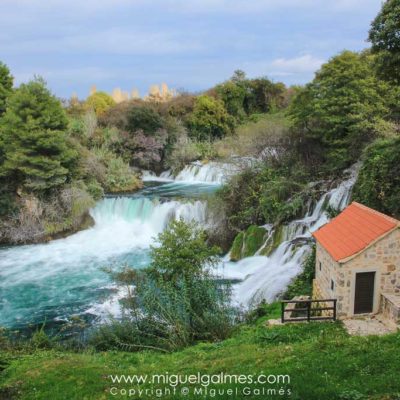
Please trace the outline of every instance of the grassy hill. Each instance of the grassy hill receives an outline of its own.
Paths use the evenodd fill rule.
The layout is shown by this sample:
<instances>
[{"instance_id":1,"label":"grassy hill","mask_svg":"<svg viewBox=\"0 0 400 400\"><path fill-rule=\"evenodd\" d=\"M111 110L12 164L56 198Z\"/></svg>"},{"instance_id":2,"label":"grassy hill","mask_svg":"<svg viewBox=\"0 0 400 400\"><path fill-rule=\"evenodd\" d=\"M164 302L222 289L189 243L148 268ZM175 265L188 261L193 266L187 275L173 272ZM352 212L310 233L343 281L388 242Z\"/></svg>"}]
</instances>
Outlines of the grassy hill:
<instances>
[{"instance_id":1,"label":"grassy hill","mask_svg":"<svg viewBox=\"0 0 400 400\"><path fill-rule=\"evenodd\" d=\"M132 398L194 399L203 398L229 399L233 398L264 399L270 398L312 400L346 399L350 400L371 399L400 399L400 382L398 378L400 367L400 333L385 336L349 337L340 322L328 323L293 324L269 327L265 320L277 316L278 306L268 307L268 315L248 325L241 326L233 337L220 343L202 343L179 352L164 354L150 351L134 353L116 351L99 353L87 351L83 353L68 352L61 350L35 350L27 354L3 353L0 357L0 399L50 399L54 400ZM280 384L255 384L241 383L209 384L206 394L204 386L202 395L192 393L197 388L202 388L200 384L182 384L177 386L174 394L173 387L163 384L112 383L110 375L123 375L181 374L221 374L261 375L289 375L290 383ZM275 395L261 391L276 389ZM123 390L133 390L130 398ZM137 393L139 389L146 391L140 397ZM189 388L189 394L181 393ZM234 394L229 394L228 389L232 389ZM165 392L166 388L170 389L170 394Z\"/></svg>"}]
</instances>

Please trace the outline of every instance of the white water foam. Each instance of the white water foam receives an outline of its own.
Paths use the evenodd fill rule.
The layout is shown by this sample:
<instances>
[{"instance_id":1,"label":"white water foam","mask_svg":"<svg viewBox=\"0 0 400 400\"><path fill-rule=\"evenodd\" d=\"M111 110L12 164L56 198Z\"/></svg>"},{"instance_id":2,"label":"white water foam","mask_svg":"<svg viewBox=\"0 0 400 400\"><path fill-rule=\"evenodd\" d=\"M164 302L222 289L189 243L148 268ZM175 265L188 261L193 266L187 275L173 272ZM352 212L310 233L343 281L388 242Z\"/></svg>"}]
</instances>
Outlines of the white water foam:
<instances>
[{"instance_id":1,"label":"white water foam","mask_svg":"<svg viewBox=\"0 0 400 400\"><path fill-rule=\"evenodd\" d=\"M194 220L202 224L206 221L206 203L201 201L186 202L172 201L161 202L157 199L118 197L102 199L91 212L95 225L91 228L77 233L66 238L56 240L43 244L19 246L0 249L0 325L11 326L20 322L32 322L44 315L63 317L71 312L78 313L86 309L101 288L109 283L109 277L101 269L115 263L122 265L129 260L130 264L138 268L145 266L149 262L148 249L156 237L172 219L182 218L187 221ZM104 304L103 310L110 305L115 308L117 295L110 299L110 304Z\"/></svg>"},{"instance_id":2,"label":"white water foam","mask_svg":"<svg viewBox=\"0 0 400 400\"><path fill-rule=\"evenodd\" d=\"M165 171L158 176L154 173L150 171L143 171L142 176L142 181L168 182L177 181L175 182L190 183L197 183L221 185L239 169L233 164L215 162L209 162L205 164L198 161L196 161L184 167L185 168L175 176L172 175L171 171Z\"/></svg>"}]
</instances>

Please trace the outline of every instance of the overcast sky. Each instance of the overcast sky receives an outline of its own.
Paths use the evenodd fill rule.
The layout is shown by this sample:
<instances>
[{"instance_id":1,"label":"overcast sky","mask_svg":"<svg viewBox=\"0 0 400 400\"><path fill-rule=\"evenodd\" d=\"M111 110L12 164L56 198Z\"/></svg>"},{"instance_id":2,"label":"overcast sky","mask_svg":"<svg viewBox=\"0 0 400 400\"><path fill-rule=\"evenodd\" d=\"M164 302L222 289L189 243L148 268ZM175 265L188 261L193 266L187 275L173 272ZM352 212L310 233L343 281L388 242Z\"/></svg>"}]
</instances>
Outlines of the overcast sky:
<instances>
[{"instance_id":1,"label":"overcast sky","mask_svg":"<svg viewBox=\"0 0 400 400\"><path fill-rule=\"evenodd\" d=\"M314 73L324 61L344 49L359 50L368 46L366 39L370 23L380 8L382 0L4 0L0 0L0 60L8 64L18 84L28 80L35 74L43 76L54 93L61 97L69 97L74 92L84 98L93 84L100 90L111 91L115 86L129 91L135 87L144 95L151 84L165 82L171 87L193 91L203 90L230 77L235 69L243 69L250 77L265 76L290 84L302 84L312 79Z\"/></svg>"}]
</instances>

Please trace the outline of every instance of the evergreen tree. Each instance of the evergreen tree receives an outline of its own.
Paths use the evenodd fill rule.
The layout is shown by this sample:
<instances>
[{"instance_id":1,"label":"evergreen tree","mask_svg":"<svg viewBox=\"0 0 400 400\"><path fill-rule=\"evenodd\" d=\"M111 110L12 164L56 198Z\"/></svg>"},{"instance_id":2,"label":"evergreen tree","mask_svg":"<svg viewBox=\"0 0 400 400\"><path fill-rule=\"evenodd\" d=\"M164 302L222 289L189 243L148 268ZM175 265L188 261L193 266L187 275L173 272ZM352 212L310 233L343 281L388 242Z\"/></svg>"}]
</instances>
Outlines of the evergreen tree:
<instances>
[{"instance_id":1,"label":"evergreen tree","mask_svg":"<svg viewBox=\"0 0 400 400\"><path fill-rule=\"evenodd\" d=\"M0 131L3 150L3 156L0 160L0 176L9 178L18 186L38 191L42 191L59 186L66 182L70 175L70 171L77 156L75 149L69 148L66 135L67 119L64 111L59 101L50 93L42 79L38 78L26 84L22 84L11 96L8 100L8 106L0 124Z\"/></svg>"},{"instance_id":2,"label":"evergreen tree","mask_svg":"<svg viewBox=\"0 0 400 400\"><path fill-rule=\"evenodd\" d=\"M6 102L7 98L11 95L12 91L13 83L13 79L7 66L1 62L0 63L0 118L4 113L6 109Z\"/></svg>"}]
</instances>

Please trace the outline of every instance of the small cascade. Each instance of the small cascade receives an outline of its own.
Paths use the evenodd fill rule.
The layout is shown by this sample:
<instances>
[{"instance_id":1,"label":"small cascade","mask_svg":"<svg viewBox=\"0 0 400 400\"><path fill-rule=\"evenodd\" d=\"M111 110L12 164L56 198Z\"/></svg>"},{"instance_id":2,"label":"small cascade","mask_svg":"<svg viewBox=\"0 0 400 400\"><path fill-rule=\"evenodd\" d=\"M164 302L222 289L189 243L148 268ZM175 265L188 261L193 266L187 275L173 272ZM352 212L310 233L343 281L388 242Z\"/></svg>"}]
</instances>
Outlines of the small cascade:
<instances>
[{"instance_id":1,"label":"small cascade","mask_svg":"<svg viewBox=\"0 0 400 400\"><path fill-rule=\"evenodd\" d=\"M184 183L195 184L199 183L221 185L232 175L238 170L233 164L214 162L209 162L205 164L197 161L186 166L175 176L172 175L171 171L165 171L158 176L154 173L150 171L143 171L142 176L142 181L168 182L172 182L172 181Z\"/></svg>"},{"instance_id":2,"label":"small cascade","mask_svg":"<svg viewBox=\"0 0 400 400\"><path fill-rule=\"evenodd\" d=\"M236 263L230 262L227 256L218 268L218 273L228 279L239 279L243 281L233 287L235 303L250 307L256 305L263 299L270 302L278 297L301 270L303 261L309 253L312 233L330 220L326 211L329 206L340 211L347 205L351 196L351 190L356 180L358 171L358 164L347 171L349 177L334 188L324 193L315 204L310 200L306 215L302 218L290 222L282 227L282 241L269 257L256 256L243 259ZM269 237L274 234L274 230L269 230Z\"/></svg>"},{"instance_id":3,"label":"small cascade","mask_svg":"<svg viewBox=\"0 0 400 400\"><path fill-rule=\"evenodd\" d=\"M170 170L165 171L158 175L152 171L147 170L143 170L142 173L141 179L145 182L160 182L164 183L173 182L174 178Z\"/></svg>"},{"instance_id":4,"label":"small cascade","mask_svg":"<svg viewBox=\"0 0 400 400\"><path fill-rule=\"evenodd\" d=\"M132 225L148 225L151 231L156 234L163 230L170 220L183 218L186 222L193 220L200 223L204 223L206 219L206 203L199 200L191 202L169 201L161 202L157 199L144 198L116 197L114 198L108 198L104 199L97 204L95 208L91 210L91 215L95 221L95 227L108 226L117 223L126 223Z\"/></svg>"}]
</instances>

